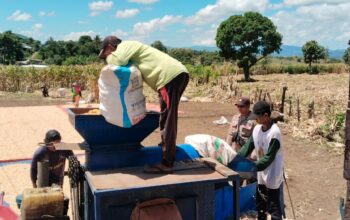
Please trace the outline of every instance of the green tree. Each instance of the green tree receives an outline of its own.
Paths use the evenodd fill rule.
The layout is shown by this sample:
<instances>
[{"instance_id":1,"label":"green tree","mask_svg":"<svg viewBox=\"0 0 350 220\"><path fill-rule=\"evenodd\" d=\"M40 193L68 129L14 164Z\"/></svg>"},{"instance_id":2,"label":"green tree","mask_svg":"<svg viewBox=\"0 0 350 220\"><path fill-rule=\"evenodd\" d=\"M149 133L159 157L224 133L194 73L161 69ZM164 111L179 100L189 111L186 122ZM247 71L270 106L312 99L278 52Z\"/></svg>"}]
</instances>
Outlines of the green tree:
<instances>
[{"instance_id":1,"label":"green tree","mask_svg":"<svg viewBox=\"0 0 350 220\"><path fill-rule=\"evenodd\" d=\"M349 58L350 54L350 47L348 47L345 51L343 55L343 59L345 63L350 64L350 56Z\"/></svg>"},{"instance_id":2,"label":"green tree","mask_svg":"<svg viewBox=\"0 0 350 220\"><path fill-rule=\"evenodd\" d=\"M310 74L312 71L313 73L311 64L317 62L318 60L326 58L328 53L325 47L321 46L317 41L313 40L307 42L303 45L302 50L304 57L304 62L310 65L309 66Z\"/></svg>"},{"instance_id":3,"label":"green tree","mask_svg":"<svg viewBox=\"0 0 350 220\"><path fill-rule=\"evenodd\" d=\"M17 61L21 60L24 58L24 54L21 42L19 40L11 31L8 31L1 34L0 35L0 63L3 64L13 64Z\"/></svg>"},{"instance_id":4,"label":"green tree","mask_svg":"<svg viewBox=\"0 0 350 220\"><path fill-rule=\"evenodd\" d=\"M152 43L151 46L165 53L167 53L167 49L165 45L162 45L164 44L160 41L156 41Z\"/></svg>"},{"instance_id":5,"label":"green tree","mask_svg":"<svg viewBox=\"0 0 350 220\"><path fill-rule=\"evenodd\" d=\"M239 67L243 68L245 81L249 81L250 79L249 69L261 59L274 52L279 53L282 42L282 35L278 33L276 27L271 20L255 12L248 12L242 15L235 15L222 22L217 30L216 41L216 45L221 49L220 53L225 59L236 60Z\"/></svg>"},{"instance_id":6,"label":"green tree","mask_svg":"<svg viewBox=\"0 0 350 220\"><path fill-rule=\"evenodd\" d=\"M170 50L169 51L169 55L178 60L184 64L194 64L194 51L190 49L182 48L174 48Z\"/></svg>"},{"instance_id":7,"label":"green tree","mask_svg":"<svg viewBox=\"0 0 350 220\"><path fill-rule=\"evenodd\" d=\"M207 66L211 65L215 63L219 63L223 61L223 59L220 55L219 52L212 52L204 51L200 51L198 55L199 57L199 63L202 65Z\"/></svg>"}]
</instances>

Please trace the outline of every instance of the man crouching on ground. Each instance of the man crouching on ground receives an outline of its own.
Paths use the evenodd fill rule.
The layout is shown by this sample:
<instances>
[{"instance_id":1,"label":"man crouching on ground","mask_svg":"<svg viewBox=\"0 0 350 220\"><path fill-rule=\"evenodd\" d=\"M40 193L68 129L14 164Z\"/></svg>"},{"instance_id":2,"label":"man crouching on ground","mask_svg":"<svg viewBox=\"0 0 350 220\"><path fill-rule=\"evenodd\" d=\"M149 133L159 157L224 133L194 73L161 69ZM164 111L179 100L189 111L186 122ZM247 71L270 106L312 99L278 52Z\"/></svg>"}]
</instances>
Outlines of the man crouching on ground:
<instances>
[{"instance_id":1,"label":"man crouching on ground","mask_svg":"<svg viewBox=\"0 0 350 220\"><path fill-rule=\"evenodd\" d=\"M99 56L100 58L105 60L109 64L120 66L127 65L130 61L138 67L142 75L143 80L154 90L158 92L161 110L160 117L160 125L161 141L160 145L162 149L162 159L161 163L154 166L145 166L145 172L152 173L171 173L175 159L177 130L178 110L180 99L188 83L189 79L188 71L184 65L175 59L164 53L152 47L136 41L123 41L114 36L107 36L102 43L102 49Z\"/></svg>"}]
</instances>

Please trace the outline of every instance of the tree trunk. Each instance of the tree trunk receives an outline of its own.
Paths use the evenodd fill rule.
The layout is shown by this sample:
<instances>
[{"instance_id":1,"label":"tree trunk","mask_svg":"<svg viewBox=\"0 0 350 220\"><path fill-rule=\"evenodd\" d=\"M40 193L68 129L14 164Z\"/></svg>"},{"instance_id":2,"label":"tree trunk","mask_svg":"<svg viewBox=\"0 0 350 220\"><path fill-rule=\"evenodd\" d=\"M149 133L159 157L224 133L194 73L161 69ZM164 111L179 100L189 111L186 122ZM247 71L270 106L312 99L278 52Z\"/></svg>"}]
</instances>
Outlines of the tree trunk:
<instances>
[{"instance_id":1,"label":"tree trunk","mask_svg":"<svg viewBox=\"0 0 350 220\"><path fill-rule=\"evenodd\" d=\"M249 68L250 70L249 66L245 66L243 67L244 75L244 79L245 81L249 81L250 79Z\"/></svg>"},{"instance_id":2,"label":"tree trunk","mask_svg":"<svg viewBox=\"0 0 350 220\"><path fill-rule=\"evenodd\" d=\"M312 62L309 62L309 74L312 74L312 67L311 66Z\"/></svg>"}]
</instances>

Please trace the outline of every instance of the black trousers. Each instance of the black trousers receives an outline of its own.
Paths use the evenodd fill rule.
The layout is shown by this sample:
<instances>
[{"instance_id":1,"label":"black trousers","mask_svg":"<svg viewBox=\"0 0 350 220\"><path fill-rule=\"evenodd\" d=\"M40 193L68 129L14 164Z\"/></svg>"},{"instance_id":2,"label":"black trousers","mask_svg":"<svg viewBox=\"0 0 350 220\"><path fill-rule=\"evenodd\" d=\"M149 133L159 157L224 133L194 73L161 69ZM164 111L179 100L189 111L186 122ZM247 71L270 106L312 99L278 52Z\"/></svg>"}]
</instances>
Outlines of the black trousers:
<instances>
[{"instance_id":1,"label":"black trousers","mask_svg":"<svg viewBox=\"0 0 350 220\"><path fill-rule=\"evenodd\" d=\"M178 111L178 106L182 95L189 81L189 74L184 72L176 77L157 92L159 92L160 108L161 110L159 126L160 124L161 141L160 145L162 149L162 163L167 165L172 166L175 160L176 148L177 129Z\"/></svg>"},{"instance_id":2,"label":"black trousers","mask_svg":"<svg viewBox=\"0 0 350 220\"><path fill-rule=\"evenodd\" d=\"M264 185L259 185L257 186L256 199L256 203L258 214L258 220L266 220L267 218L267 212L270 212L271 216L271 220L282 220L282 215L280 203L280 188L276 189L270 189L268 188Z\"/></svg>"},{"instance_id":3,"label":"black trousers","mask_svg":"<svg viewBox=\"0 0 350 220\"><path fill-rule=\"evenodd\" d=\"M350 182L348 179L347 184L347 192L345 202L344 218L344 220L346 220L350 219Z\"/></svg>"}]
</instances>

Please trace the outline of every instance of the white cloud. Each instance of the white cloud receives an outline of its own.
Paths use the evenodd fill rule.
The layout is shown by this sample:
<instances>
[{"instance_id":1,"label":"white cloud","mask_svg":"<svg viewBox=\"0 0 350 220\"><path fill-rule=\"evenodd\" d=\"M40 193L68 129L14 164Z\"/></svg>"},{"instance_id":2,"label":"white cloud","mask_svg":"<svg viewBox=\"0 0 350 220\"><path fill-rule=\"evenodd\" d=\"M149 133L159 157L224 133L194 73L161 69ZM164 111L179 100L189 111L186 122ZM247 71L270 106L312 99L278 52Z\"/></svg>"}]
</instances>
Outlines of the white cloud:
<instances>
[{"instance_id":1,"label":"white cloud","mask_svg":"<svg viewBox=\"0 0 350 220\"><path fill-rule=\"evenodd\" d=\"M105 1L107 2L101 1L96 1L98 2L93 2L89 4L89 9L91 10L90 15L91 16L96 16L103 12L107 11L111 9L113 5L113 2L111 1Z\"/></svg>"},{"instance_id":2,"label":"white cloud","mask_svg":"<svg viewBox=\"0 0 350 220\"><path fill-rule=\"evenodd\" d=\"M203 29L199 28L194 28L191 34L192 38L192 42L194 45L211 46L215 46L216 44L216 43L215 39L218 26L219 25L214 24L212 25L211 26L209 30L203 31Z\"/></svg>"},{"instance_id":3,"label":"white cloud","mask_svg":"<svg viewBox=\"0 0 350 220\"><path fill-rule=\"evenodd\" d=\"M344 33L336 37L336 40L340 41L345 42L349 41L350 37L350 31L346 32L344 32Z\"/></svg>"},{"instance_id":4,"label":"white cloud","mask_svg":"<svg viewBox=\"0 0 350 220\"><path fill-rule=\"evenodd\" d=\"M7 18L8 20L19 21L26 21L30 19L31 19L32 15L31 17L31 14L23 12L19 11L21 10L16 10L12 15Z\"/></svg>"},{"instance_id":5,"label":"white cloud","mask_svg":"<svg viewBox=\"0 0 350 220\"><path fill-rule=\"evenodd\" d=\"M34 24L32 28L34 31L40 31L43 27L43 25L38 23L36 24Z\"/></svg>"},{"instance_id":6,"label":"white cloud","mask_svg":"<svg viewBox=\"0 0 350 220\"><path fill-rule=\"evenodd\" d=\"M128 1L134 3L147 4L152 4L159 1L160 0L130 0Z\"/></svg>"},{"instance_id":7,"label":"white cloud","mask_svg":"<svg viewBox=\"0 0 350 220\"><path fill-rule=\"evenodd\" d=\"M147 22L140 22L135 24L133 28L133 32L139 37L146 37L151 33L157 30L162 30L167 26L171 24L177 23L181 21L182 17L181 16L177 16L165 15L164 17L160 18L153 19Z\"/></svg>"},{"instance_id":8,"label":"white cloud","mask_svg":"<svg viewBox=\"0 0 350 220\"><path fill-rule=\"evenodd\" d=\"M118 38L122 39L127 36L128 36L128 33L123 31L124 30L119 29L115 31L110 34L118 37Z\"/></svg>"},{"instance_id":9,"label":"white cloud","mask_svg":"<svg viewBox=\"0 0 350 220\"><path fill-rule=\"evenodd\" d=\"M268 0L258 0L260 1L252 0L217 0L215 4L211 5L207 5L207 6L201 9L194 15L189 17L186 22L189 25L201 25L208 24L219 21L226 17L236 13L240 13L248 11L254 11L263 12L269 7Z\"/></svg>"},{"instance_id":10,"label":"white cloud","mask_svg":"<svg viewBox=\"0 0 350 220\"><path fill-rule=\"evenodd\" d=\"M332 49L345 47L348 39L346 33L349 32L350 20L350 3L345 3L343 4L324 4L304 6L298 8L294 11L280 11L271 17L272 20L277 27L279 32L283 35L283 43L291 45L302 45L307 41L312 40L316 40L322 45L331 45Z\"/></svg>"},{"instance_id":11,"label":"white cloud","mask_svg":"<svg viewBox=\"0 0 350 220\"><path fill-rule=\"evenodd\" d=\"M322 4L333 4L346 3L350 1L348 0L284 0L283 3L286 6L300 6L305 5Z\"/></svg>"},{"instance_id":12,"label":"white cloud","mask_svg":"<svg viewBox=\"0 0 350 220\"><path fill-rule=\"evenodd\" d=\"M82 32L72 32L64 36L63 39L65 41L70 41L68 40L76 41L82 36L87 35L93 37L94 37L98 34L91 30L90 31Z\"/></svg>"},{"instance_id":13,"label":"white cloud","mask_svg":"<svg viewBox=\"0 0 350 220\"><path fill-rule=\"evenodd\" d=\"M128 18L132 17L136 15L140 12L139 9L126 9L122 11L121 10L117 11L115 17L118 18Z\"/></svg>"},{"instance_id":14,"label":"white cloud","mask_svg":"<svg viewBox=\"0 0 350 220\"><path fill-rule=\"evenodd\" d=\"M39 14L40 17L49 16L54 16L55 14L55 12L53 11L50 12L40 11Z\"/></svg>"},{"instance_id":15,"label":"white cloud","mask_svg":"<svg viewBox=\"0 0 350 220\"><path fill-rule=\"evenodd\" d=\"M24 30L20 32L22 34L26 36L32 37L35 38L42 36L44 34L41 31L43 27L43 25L39 23L35 24L31 27L31 30Z\"/></svg>"}]
</instances>

